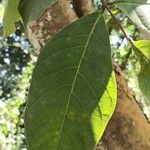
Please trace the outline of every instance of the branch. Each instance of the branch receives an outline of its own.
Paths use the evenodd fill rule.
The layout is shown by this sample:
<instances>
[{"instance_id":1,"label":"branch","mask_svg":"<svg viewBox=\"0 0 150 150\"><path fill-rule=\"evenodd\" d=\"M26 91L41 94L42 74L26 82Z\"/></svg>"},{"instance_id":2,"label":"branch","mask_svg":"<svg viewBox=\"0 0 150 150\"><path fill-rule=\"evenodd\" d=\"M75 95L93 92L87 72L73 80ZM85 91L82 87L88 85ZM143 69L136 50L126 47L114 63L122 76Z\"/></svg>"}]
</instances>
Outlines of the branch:
<instances>
[{"instance_id":1,"label":"branch","mask_svg":"<svg viewBox=\"0 0 150 150\"><path fill-rule=\"evenodd\" d=\"M123 33L128 41L132 44L130 45L133 45L133 39L132 41L131 37L129 37L123 28L120 23L116 18L108 7L107 4L106 0L101 0L102 5L105 9L106 7L106 9L110 14L120 28Z\"/></svg>"},{"instance_id":2,"label":"branch","mask_svg":"<svg viewBox=\"0 0 150 150\"><path fill-rule=\"evenodd\" d=\"M78 17L81 17L88 14L92 13L93 9L92 0L73 0L73 6L76 13Z\"/></svg>"}]
</instances>

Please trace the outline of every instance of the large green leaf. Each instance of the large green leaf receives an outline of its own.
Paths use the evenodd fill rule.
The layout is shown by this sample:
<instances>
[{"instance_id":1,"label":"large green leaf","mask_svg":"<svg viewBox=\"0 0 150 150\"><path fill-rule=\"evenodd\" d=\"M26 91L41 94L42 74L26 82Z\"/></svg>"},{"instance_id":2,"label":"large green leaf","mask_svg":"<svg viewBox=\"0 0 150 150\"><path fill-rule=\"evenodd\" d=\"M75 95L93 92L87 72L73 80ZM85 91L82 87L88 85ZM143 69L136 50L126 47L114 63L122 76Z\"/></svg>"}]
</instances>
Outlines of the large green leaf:
<instances>
[{"instance_id":1,"label":"large green leaf","mask_svg":"<svg viewBox=\"0 0 150 150\"><path fill-rule=\"evenodd\" d=\"M96 12L80 19L62 30L51 39L43 49L38 59L33 75L28 97L28 101L25 114L25 124L28 147L32 150L54 150L58 149L63 150L93 150L103 133L107 123L111 116L114 110L116 102L116 86L114 74L112 73L111 54L109 38L103 17L100 12Z\"/></svg>"},{"instance_id":2,"label":"large green leaf","mask_svg":"<svg viewBox=\"0 0 150 150\"><path fill-rule=\"evenodd\" d=\"M9 35L14 32L16 28L15 27L15 22L19 21L21 17L20 16L18 10L18 8L19 0L7 0L6 3L4 14L3 22L4 24L4 33L5 35Z\"/></svg>"},{"instance_id":3,"label":"large green leaf","mask_svg":"<svg viewBox=\"0 0 150 150\"><path fill-rule=\"evenodd\" d=\"M150 30L150 14L149 16L150 12L150 1L146 0L118 0L116 1L118 8L120 8L136 25L141 29Z\"/></svg>"},{"instance_id":4,"label":"large green leaf","mask_svg":"<svg viewBox=\"0 0 150 150\"><path fill-rule=\"evenodd\" d=\"M41 0L20 0L19 7L19 11L21 15L25 25L26 26L28 22L35 20L41 15L43 11L56 1L57 0L43 0L45 1Z\"/></svg>"},{"instance_id":5,"label":"large green leaf","mask_svg":"<svg viewBox=\"0 0 150 150\"><path fill-rule=\"evenodd\" d=\"M141 67L141 68L140 72L138 76L139 84L141 90L147 99L150 100L150 41L144 40L140 40L135 42L134 41L135 48L135 50L134 48L136 54L139 59Z\"/></svg>"}]
</instances>

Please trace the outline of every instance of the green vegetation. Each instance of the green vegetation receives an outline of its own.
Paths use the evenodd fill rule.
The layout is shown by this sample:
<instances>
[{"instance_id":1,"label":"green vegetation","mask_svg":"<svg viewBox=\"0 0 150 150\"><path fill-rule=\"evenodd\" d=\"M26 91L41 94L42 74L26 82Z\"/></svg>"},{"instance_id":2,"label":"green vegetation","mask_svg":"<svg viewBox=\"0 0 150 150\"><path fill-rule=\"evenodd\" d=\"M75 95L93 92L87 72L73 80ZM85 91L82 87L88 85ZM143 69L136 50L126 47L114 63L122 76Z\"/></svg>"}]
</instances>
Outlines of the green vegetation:
<instances>
[{"instance_id":1,"label":"green vegetation","mask_svg":"<svg viewBox=\"0 0 150 150\"><path fill-rule=\"evenodd\" d=\"M36 21L48 7L54 4L54 0L39 1L19 0L14 1L8 0L3 2L0 7L6 6L4 11L0 8L0 18L4 14L3 25L0 23L0 150L26 150L28 146L32 150L44 150L53 149L68 150L72 149L85 150L92 150L101 138L116 106L117 96L117 85L112 60L116 62L122 70L132 92L148 119L150 119L150 42L148 38L149 34L149 21L146 15L140 14L141 8L145 6L145 11L150 4L149 2L141 0L119 0L113 1L109 0L107 4L105 0L100 1L94 0L95 11L93 13L80 18L58 32L51 38L47 42L45 46L43 47L39 56L35 56L35 51L26 37L24 32L26 31L31 21ZM147 36L141 36L144 30Z\"/></svg>"}]
</instances>

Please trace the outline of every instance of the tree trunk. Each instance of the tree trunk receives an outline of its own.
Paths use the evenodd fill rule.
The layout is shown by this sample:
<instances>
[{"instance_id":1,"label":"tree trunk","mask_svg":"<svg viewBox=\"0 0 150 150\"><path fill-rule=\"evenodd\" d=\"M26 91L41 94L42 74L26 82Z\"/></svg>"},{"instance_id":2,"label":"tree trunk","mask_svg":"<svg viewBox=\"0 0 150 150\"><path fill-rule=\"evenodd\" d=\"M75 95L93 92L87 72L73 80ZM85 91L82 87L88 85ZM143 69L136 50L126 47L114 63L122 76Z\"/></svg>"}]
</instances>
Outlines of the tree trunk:
<instances>
[{"instance_id":1,"label":"tree trunk","mask_svg":"<svg viewBox=\"0 0 150 150\"><path fill-rule=\"evenodd\" d=\"M131 94L123 77L117 70L116 73L117 82L118 90L118 101L115 112L114 113L106 129L101 141L98 145L96 149L99 150L105 149L114 150L149 150L150 148L150 126L147 121L138 105L137 104L134 98ZM48 8L34 24L32 22L29 26L28 32L31 42L35 48L39 50L40 48L44 46L46 42L54 33L58 31L65 26L74 21L78 18L77 17L74 12L74 11L69 8L68 9L70 13L64 14L57 2L53 5L53 6ZM51 17L47 18L49 13L50 15L51 13ZM85 9L81 9L81 10L85 11Z\"/></svg>"}]
</instances>

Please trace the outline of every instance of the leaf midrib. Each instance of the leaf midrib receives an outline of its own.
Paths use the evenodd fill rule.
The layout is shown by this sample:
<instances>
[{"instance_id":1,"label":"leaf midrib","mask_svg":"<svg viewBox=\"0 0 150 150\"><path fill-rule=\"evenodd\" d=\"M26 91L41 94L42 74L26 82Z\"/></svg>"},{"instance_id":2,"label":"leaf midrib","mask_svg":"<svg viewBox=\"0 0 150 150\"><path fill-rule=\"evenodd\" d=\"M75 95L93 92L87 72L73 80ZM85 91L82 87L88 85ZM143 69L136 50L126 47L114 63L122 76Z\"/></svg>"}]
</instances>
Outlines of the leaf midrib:
<instances>
[{"instance_id":1,"label":"leaf midrib","mask_svg":"<svg viewBox=\"0 0 150 150\"><path fill-rule=\"evenodd\" d=\"M85 45L85 48L82 55L78 65L77 70L75 75L74 80L72 84L72 86L69 97L68 98L68 102L66 106L66 108L63 119L62 124L60 130L60 134L58 143L57 147L58 146L60 141L61 135L63 128L63 127L67 113L69 105L71 100L71 96L72 96L76 80L80 69L81 64L85 54L88 47L89 42L93 33L94 33L95 28L100 17L101 16L99 12L99 14L98 17L95 22L92 29L90 34ZM58 150L58 147L57 148Z\"/></svg>"}]
</instances>

